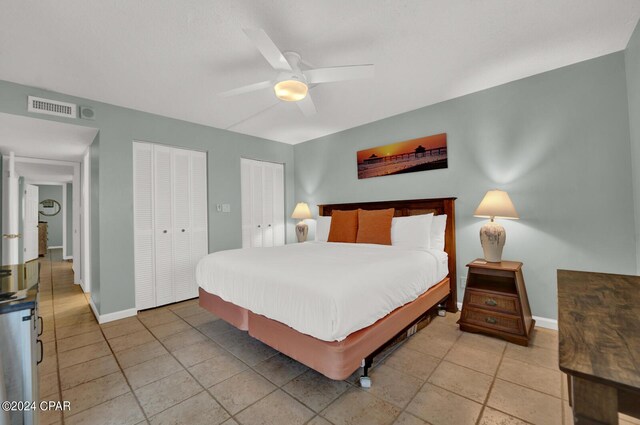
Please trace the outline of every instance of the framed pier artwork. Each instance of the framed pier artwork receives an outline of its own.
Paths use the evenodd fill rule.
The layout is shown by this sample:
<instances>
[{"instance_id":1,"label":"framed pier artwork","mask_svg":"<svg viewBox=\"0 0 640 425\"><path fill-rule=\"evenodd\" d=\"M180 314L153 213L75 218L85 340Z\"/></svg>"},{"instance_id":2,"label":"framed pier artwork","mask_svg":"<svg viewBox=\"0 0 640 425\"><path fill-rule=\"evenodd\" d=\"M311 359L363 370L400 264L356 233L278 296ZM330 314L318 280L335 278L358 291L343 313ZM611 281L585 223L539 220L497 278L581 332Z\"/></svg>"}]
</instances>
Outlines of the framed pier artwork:
<instances>
[{"instance_id":1,"label":"framed pier artwork","mask_svg":"<svg viewBox=\"0 0 640 425\"><path fill-rule=\"evenodd\" d=\"M357 152L358 179L361 179L439 169L448 168L447 155L447 133L442 133L434 135L395 143L363 150Z\"/></svg>"}]
</instances>

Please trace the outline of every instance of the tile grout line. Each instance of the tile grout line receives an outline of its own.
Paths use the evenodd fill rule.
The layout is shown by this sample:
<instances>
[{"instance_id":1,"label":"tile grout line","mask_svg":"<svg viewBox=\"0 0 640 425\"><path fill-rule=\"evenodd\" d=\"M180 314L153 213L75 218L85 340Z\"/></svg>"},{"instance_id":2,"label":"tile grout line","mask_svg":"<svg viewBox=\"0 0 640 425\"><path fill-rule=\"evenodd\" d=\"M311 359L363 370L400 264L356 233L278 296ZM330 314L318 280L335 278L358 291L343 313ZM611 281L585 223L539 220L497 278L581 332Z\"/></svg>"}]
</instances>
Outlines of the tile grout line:
<instances>
[{"instance_id":1,"label":"tile grout line","mask_svg":"<svg viewBox=\"0 0 640 425\"><path fill-rule=\"evenodd\" d=\"M479 425L482 418L485 410L487 406L488 401L493 390L494 385L497 379L498 373L505 355L507 349L507 345L505 345L501 353L499 362L495 371L493 375L492 381L490 385L480 410L479 415L476 421L476 425Z\"/></svg>"},{"instance_id":2,"label":"tile grout line","mask_svg":"<svg viewBox=\"0 0 640 425\"><path fill-rule=\"evenodd\" d=\"M145 421L148 423L149 419L127 377L110 343L106 336L102 327L98 324L99 327L105 342L109 348L110 351L118 367L119 371L122 375L130 391L142 413ZM121 394L117 396L103 402L97 405L98 406L108 402L125 394ZM95 379L100 379L99 377Z\"/></svg>"},{"instance_id":3,"label":"tile grout line","mask_svg":"<svg viewBox=\"0 0 640 425\"><path fill-rule=\"evenodd\" d=\"M55 322L55 301L52 256L51 250L48 250L49 264L49 277L51 296L51 303L52 317L54 337L54 348L56 356L56 369L58 384L59 399L63 401L62 389L61 384L61 377L59 363L60 362L58 350L58 342L56 329ZM61 425L65 425L64 410L60 414ZM43 344L43 358L44 356L44 342L40 342ZM44 327L44 318L43 320L43 329ZM44 328L42 331L44 332Z\"/></svg>"}]
</instances>

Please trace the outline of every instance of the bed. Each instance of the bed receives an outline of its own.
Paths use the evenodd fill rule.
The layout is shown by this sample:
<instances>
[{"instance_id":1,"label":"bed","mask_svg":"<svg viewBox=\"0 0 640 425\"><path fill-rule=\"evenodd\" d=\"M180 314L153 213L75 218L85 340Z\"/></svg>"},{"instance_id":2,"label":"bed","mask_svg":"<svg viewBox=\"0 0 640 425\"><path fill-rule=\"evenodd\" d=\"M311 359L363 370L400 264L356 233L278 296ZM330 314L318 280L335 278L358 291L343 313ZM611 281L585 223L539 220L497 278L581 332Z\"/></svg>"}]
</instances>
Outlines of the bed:
<instances>
[{"instance_id":1,"label":"bed","mask_svg":"<svg viewBox=\"0 0 640 425\"><path fill-rule=\"evenodd\" d=\"M395 208L395 217L428 214L447 214L443 250L414 250L382 245L315 242L287 245L283 247L223 251L209 255L198 264L196 276L199 285L200 305L222 319L275 349L333 379L345 379L362 365L365 378L375 356L389 345L410 334L430 320L439 304L452 312L457 311L455 275L455 198L319 205L320 216L331 216L332 210L378 209Z\"/></svg>"}]
</instances>

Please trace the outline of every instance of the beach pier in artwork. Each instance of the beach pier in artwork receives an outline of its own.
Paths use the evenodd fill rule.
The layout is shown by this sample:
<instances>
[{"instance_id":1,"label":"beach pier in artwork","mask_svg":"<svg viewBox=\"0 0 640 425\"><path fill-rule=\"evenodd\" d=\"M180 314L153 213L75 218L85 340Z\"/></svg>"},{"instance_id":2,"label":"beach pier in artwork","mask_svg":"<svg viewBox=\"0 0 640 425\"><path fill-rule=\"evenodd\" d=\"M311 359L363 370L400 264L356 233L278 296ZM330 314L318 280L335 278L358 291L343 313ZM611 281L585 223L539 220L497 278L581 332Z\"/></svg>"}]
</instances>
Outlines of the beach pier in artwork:
<instances>
[{"instance_id":1,"label":"beach pier in artwork","mask_svg":"<svg viewBox=\"0 0 640 425\"><path fill-rule=\"evenodd\" d=\"M430 170L448 168L447 156L446 133L420 138L364 150L358 152L358 179L382 176Z\"/></svg>"}]
</instances>

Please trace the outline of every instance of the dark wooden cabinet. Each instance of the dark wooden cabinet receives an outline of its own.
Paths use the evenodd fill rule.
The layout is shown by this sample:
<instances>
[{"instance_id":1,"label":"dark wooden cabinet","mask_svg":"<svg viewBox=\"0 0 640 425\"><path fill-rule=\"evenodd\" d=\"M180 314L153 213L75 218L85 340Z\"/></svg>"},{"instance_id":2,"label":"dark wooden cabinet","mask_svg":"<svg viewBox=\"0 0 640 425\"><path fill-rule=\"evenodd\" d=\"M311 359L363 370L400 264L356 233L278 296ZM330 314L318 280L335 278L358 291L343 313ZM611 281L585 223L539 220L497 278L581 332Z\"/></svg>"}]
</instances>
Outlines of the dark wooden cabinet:
<instances>
[{"instance_id":1,"label":"dark wooden cabinet","mask_svg":"<svg viewBox=\"0 0 640 425\"><path fill-rule=\"evenodd\" d=\"M498 263L485 262L481 258L467 264L468 272L461 316L458 322L461 330L471 332L477 332L495 336L520 345L528 346L530 335L535 325L535 321L532 317L525 286L521 262L505 261Z\"/></svg>"},{"instance_id":2,"label":"dark wooden cabinet","mask_svg":"<svg viewBox=\"0 0 640 425\"><path fill-rule=\"evenodd\" d=\"M48 222L38 222L38 255L41 257L46 256L48 247Z\"/></svg>"}]
</instances>

